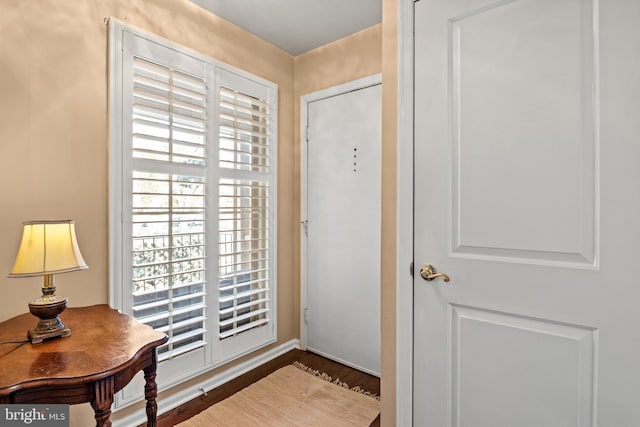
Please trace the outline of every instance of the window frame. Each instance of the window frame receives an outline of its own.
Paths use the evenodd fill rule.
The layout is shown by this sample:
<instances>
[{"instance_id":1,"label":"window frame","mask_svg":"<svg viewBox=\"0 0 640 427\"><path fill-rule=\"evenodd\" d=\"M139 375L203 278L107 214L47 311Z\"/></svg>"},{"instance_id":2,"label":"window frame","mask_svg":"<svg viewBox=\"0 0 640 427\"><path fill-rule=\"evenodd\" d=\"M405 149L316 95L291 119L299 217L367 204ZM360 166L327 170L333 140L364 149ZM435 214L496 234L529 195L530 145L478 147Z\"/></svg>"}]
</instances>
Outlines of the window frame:
<instances>
[{"instance_id":1,"label":"window frame","mask_svg":"<svg viewBox=\"0 0 640 427\"><path fill-rule=\"evenodd\" d=\"M204 178L206 183L205 198L206 279L205 314L205 344L201 352L195 351L158 364L158 385L160 389L168 388L277 341L277 143L278 101L276 84L156 36L131 27L111 17L109 23L109 131L109 304L125 314L133 315L130 263L126 259L131 253L127 246L132 242L131 227L131 175L133 171L133 159L127 139L131 137L131 130L125 109L131 102L132 93L127 93L128 81L133 77L124 75L127 61L133 61L134 56L185 72L179 65L162 63L157 60L168 52L184 59L202 75L206 83L206 121L205 142L207 154ZM231 85L231 89L263 94L267 102L270 171L265 175L268 187L269 255L270 269L268 278L270 306L266 327L251 329L229 339L219 339L218 287L219 283L218 266L219 180L234 175L219 166L219 87ZM144 398L143 381L135 381L115 397L115 408L127 406Z\"/></svg>"}]
</instances>

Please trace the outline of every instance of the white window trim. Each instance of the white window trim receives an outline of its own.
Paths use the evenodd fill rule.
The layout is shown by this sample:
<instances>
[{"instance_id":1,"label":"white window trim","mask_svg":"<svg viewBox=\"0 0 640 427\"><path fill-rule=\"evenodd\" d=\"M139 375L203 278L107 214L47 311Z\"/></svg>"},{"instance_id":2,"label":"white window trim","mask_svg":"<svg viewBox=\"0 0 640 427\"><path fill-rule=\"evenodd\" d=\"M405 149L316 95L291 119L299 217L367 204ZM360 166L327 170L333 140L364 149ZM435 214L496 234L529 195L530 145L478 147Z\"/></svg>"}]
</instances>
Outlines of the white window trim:
<instances>
[{"instance_id":1,"label":"white window trim","mask_svg":"<svg viewBox=\"0 0 640 427\"><path fill-rule=\"evenodd\" d=\"M277 140L277 100L277 86L273 83L156 36L143 32L110 17L109 22L109 120L110 142L109 165L109 305L124 313L131 314L130 295L126 295L124 283L123 246L126 238L123 233L124 213L127 205L123 199L130 194L122 190L129 184L124 182L123 173L131 169L131 158L123 149L124 123L122 114L123 104L123 37L128 36L138 37L192 57L207 65L209 102L207 109L212 113L208 119L207 144L216 144L218 133L217 99L214 95L218 89L221 76L237 76L267 88L270 112L269 133L271 140L270 171L268 181L270 192L269 216L272 233L269 246L271 257L270 291L271 305L269 328L258 328L265 333L260 334L253 330L240 334L246 339L234 340L217 341L218 320L217 299L214 288L207 293L207 317L217 319L206 335L208 343L205 347L205 363L192 363L186 358L181 362L182 372L163 372L163 364L159 364L157 382L160 390L169 388L277 341ZM217 247L218 223L218 182L220 175L217 165L217 149L215 149L215 166L208 164L206 176L208 208L206 233L211 242L206 246ZM144 381L140 377L115 396L115 409L128 406L144 398ZM217 272L218 250L207 253L206 269ZM215 284L214 276L210 274L208 281Z\"/></svg>"}]
</instances>

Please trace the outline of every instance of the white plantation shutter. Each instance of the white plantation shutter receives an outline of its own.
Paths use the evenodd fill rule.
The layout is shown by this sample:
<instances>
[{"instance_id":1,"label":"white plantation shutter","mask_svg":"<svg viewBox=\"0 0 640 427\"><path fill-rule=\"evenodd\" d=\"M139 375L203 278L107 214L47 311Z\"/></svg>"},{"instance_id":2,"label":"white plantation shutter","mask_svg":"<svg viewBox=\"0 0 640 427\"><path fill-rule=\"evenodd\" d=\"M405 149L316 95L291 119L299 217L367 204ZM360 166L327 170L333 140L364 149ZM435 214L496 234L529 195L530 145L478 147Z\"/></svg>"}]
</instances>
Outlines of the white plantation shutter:
<instances>
[{"instance_id":1,"label":"white plantation shutter","mask_svg":"<svg viewBox=\"0 0 640 427\"><path fill-rule=\"evenodd\" d=\"M222 71L217 85L218 103L219 178L218 185L218 336L220 340L237 340L243 347L244 334L258 335L274 338L272 324L274 313L274 288L275 220L274 216L275 184L275 139L270 135L274 128L273 92L243 76Z\"/></svg>"},{"instance_id":2,"label":"white plantation shutter","mask_svg":"<svg viewBox=\"0 0 640 427\"><path fill-rule=\"evenodd\" d=\"M276 341L276 228L277 87L271 83L114 21L111 25L110 54L111 77L110 246L110 305L169 335L169 341L158 349L159 386L173 385ZM127 386L115 404L129 403L143 396L142 387L130 392Z\"/></svg>"},{"instance_id":3,"label":"white plantation shutter","mask_svg":"<svg viewBox=\"0 0 640 427\"><path fill-rule=\"evenodd\" d=\"M170 340L158 350L158 357L161 361L204 346L206 278L205 271L205 144L206 116L205 112L206 82L202 79L134 57L133 68L132 144L133 170L132 180L133 314L137 319L168 335Z\"/></svg>"}]
</instances>

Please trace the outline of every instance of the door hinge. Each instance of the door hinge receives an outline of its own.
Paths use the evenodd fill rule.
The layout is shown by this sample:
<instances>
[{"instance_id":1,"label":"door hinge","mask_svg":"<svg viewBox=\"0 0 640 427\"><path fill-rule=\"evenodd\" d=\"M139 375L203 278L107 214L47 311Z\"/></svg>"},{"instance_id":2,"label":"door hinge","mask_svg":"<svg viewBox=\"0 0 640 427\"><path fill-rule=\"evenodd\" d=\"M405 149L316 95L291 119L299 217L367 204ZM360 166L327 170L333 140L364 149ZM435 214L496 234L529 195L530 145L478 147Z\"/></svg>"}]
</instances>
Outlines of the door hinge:
<instances>
[{"instance_id":1,"label":"door hinge","mask_svg":"<svg viewBox=\"0 0 640 427\"><path fill-rule=\"evenodd\" d=\"M308 144L309 141L309 125L306 125L305 130L305 139Z\"/></svg>"},{"instance_id":2,"label":"door hinge","mask_svg":"<svg viewBox=\"0 0 640 427\"><path fill-rule=\"evenodd\" d=\"M308 321L308 308L304 308L303 320L305 324L306 324L310 323Z\"/></svg>"},{"instance_id":3,"label":"door hinge","mask_svg":"<svg viewBox=\"0 0 640 427\"><path fill-rule=\"evenodd\" d=\"M414 262L411 262L409 268L410 274L413 278L414 274Z\"/></svg>"},{"instance_id":4,"label":"door hinge","mask_svg":"<svg viewBox=\"0 0 640 427\"><path fill-rule=\"evenodd\" d=\"M308 220L302 220L301 223L303 227L305 236L308 236Z\"/></svg>"}]
</instances>

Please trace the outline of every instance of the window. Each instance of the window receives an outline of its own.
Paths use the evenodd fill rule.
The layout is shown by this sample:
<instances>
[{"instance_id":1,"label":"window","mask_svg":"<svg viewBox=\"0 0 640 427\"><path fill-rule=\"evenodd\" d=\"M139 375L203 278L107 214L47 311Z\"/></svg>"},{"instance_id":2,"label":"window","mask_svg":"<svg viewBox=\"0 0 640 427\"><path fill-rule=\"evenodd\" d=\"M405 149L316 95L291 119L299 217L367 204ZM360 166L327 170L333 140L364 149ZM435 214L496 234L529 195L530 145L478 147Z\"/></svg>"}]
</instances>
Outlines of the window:
<instances>
[{"instance_id":1,"label":"window","mask_svg":"<svg viewBox=\"0 0 640 427\"><path fill-rule=\"evenodd\" d=\"M275 341L276 299L275 207L276 203L276 85L165 41L111 21L111 93L110 296L112 306L169 335L169 342L158 349L160 385L170 385Z\"/></svg>"}]
</instances>

